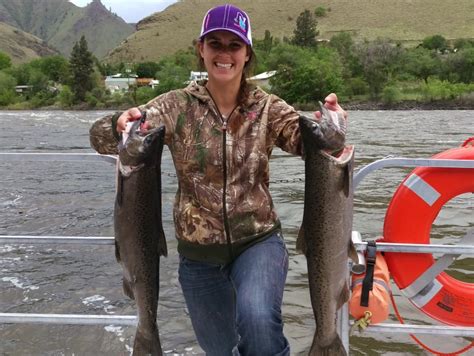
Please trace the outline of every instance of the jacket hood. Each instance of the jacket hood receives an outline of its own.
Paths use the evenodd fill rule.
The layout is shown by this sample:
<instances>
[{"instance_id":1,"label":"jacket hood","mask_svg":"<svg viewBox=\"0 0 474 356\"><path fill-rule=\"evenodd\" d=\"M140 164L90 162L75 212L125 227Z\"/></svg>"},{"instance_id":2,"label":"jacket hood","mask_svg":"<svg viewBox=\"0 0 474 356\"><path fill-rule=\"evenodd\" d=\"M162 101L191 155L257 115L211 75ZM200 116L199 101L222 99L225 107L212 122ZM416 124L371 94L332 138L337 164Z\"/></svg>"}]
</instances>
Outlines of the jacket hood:
<instances>
[{"instance_id":1,"label":"jacket hood","mask_svg":"<svg viewBox=\"0 0 474 356\"><path fill-rule=\"evenodd\" d=\"M206 103L212 100L211 96L205 86L208 80L204 80L200 81L193 81L185 88L183 90L201 101ZM269 95L258 87L252 84L251 83L249 95L243 105L246 108L248 108L254 104L266 98Z\"/></svg>"}]
</instances>

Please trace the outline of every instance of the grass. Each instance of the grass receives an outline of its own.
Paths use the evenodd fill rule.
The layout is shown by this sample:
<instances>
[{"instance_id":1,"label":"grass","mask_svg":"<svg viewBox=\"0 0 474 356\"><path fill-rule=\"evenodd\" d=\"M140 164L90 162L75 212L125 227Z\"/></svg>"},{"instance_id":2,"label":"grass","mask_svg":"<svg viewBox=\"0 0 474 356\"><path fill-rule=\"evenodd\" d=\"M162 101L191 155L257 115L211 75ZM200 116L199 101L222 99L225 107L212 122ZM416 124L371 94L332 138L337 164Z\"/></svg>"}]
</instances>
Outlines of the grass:
<instances>
[{"instance_id":1,"label":"grass","mask_svg":"<svg viewBox=\"0 0 474 356\"><path fill-rule=\"evenodd\" d=\"M474 38L474 27L471 22L474 11L474 1L468 0L326 0L319 1L307 0L288 1L284 0L236 0L232 3L247 11L252 21L252 33L254 38L263 38L265 30L269 30L273 36L279 38L292 37L298 15L307 8L312 12L319 7L330 9L325 17L317 18L320 39L329 39L335 34L345 31L350 33L359 41L376 39L378 37L389 38L411 46L418 44L425 37L436 34L443 35L446 39ZM138 25L139 31L133 34L108 57L112 61L158 61L162 56L172 54L179 49L186 49L199 34L203 15L209 8L222 2L218 0L181 0L162 11L141 21Z\"/></svg>"}]
</instances>

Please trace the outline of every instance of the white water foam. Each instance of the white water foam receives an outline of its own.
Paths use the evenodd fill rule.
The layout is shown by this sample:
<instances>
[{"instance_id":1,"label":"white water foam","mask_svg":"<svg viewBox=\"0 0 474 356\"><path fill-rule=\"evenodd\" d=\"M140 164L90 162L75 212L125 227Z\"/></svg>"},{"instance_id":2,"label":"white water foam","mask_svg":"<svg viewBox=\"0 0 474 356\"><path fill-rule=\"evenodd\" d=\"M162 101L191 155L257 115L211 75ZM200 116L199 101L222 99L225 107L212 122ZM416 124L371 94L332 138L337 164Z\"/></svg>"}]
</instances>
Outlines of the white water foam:
<instances>
[{"instance_id":1,"label":"white water foam","mask_svg":"<svg viewBox=\"0 0 474 356\"><path fill-rule=\"evenodd\" d=\"M97 295L92 295L94 296L87 297L82 300L82 303L87 306L90 306L96 308L100 308L104 310L107 314L113 314L116 312L112 311L112 310L116 308L115 306L108 304L111 302L104 297L105 296Z\"/></svg>"},{"instance_id":2,"label":"white water foam","mask_svg":"<svg viewBox=\"0 0 474 356\"><path fill-rule=\"evenodd\" d=\"M8 282L12 283L15 287L25 290L36 290L40 288L37 286L31 285L27 285L30 283L26 282L20 282L20 280L18 278L14 277L2 277L1 281L2 280L4 282Z\"/></svg>"}]
</instances>

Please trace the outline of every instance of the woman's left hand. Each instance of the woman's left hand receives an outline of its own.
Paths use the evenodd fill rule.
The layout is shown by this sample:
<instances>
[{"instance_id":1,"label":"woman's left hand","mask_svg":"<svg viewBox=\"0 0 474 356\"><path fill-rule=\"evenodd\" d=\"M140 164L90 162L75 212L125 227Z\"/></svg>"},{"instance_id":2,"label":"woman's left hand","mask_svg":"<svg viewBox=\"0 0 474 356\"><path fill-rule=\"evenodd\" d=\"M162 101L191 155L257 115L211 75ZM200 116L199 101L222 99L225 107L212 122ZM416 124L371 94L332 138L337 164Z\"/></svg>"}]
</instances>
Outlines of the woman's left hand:
<instances>
[{"instance_id":1,"label":"woman's left hand","mask_svg":"<svg viewBox=\"0 0 474 356\"><path fill-rule=\"evenodd\" d=\"M346 111L342 109L343 108L339 105L337 96L335 93L331 93L325 99L325 101L324 105L331 113L331 115L333 111L336 116L341 115L347 121L348 116ZM321 120L322 114L320 111L316 111L314 114L317 121Z\"/></svg>"}]
</instances>

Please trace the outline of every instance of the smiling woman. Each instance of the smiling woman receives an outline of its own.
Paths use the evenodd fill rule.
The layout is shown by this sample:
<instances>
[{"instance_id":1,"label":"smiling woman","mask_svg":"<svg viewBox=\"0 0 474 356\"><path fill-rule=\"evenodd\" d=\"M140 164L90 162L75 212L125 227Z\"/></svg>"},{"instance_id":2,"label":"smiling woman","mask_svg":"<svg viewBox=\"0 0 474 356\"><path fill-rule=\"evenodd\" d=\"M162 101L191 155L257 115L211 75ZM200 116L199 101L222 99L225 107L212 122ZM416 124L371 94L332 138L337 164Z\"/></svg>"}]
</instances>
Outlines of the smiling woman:
<instances>
[{"instance_id":1,"label":"smiling woman","mask_svg":"<svg viewBox=\"0 0 474 356\"><path fill-rule=\"evenodd\" d=\"M251 24L246 12L230 4L210 8L204 17L197 43L197 53L202 65L208 71L208 80L192 82L185 88L163 94L140 107L98 119L90 130L91 145L100 153L117 153L117 144L128 123L143 118L142 130L162 126L166 128L165 144L169 147L175 165L179 187L174 206L174 220L180 258L179 279L198 342L207 355L289 355L289 344L283 333L281 306L288 266L288 254L282 234L280 221L275 210L269 190L269 162L272 149L276 146L294 155L303 155L299 126L299 114L283 100L248 83L246 77L255 55L252 49ZM332 119L325 115L321 120L321 144L331 138L329 150L342 148L345 140L346 117L337 102L337 97L333 94L328 96L326 105L334 114Z\"/></svg>"}]
</instances>

